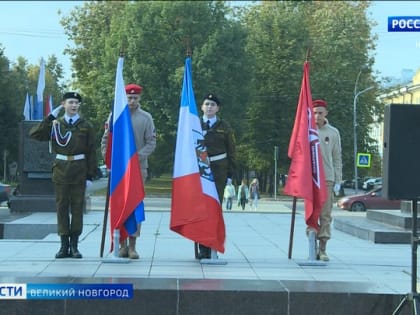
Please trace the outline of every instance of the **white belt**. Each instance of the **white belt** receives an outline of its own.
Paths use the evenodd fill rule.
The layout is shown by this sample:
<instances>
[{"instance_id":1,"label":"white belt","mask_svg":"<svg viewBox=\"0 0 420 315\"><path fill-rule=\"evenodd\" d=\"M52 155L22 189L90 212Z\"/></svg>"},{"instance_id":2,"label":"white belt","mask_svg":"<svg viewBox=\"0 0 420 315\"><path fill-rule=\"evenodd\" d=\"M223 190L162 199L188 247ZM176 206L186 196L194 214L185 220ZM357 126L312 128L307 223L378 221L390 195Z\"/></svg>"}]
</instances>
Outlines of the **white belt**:
<instances>
[{"instance_id":1,"label":"white belt","mask_svg":"<svg viewBox=\"0 0 420 315\"><path fill-rule=\"evenodd\" d=\"M209 157L210 162L221 160L227 157L227 155L228 154L225 153L221 154Z\"/></svg>"},{"instance_id":2,"label":"white belt","mask_svg":"<svg viewBox=\"0 0 420 315\"><path fill-rule=\"evenodd\" d=\"M85 159L85 154L69 155L56 154L56 159L68 161L79 160Z\"/></svg>"}]
</instances>

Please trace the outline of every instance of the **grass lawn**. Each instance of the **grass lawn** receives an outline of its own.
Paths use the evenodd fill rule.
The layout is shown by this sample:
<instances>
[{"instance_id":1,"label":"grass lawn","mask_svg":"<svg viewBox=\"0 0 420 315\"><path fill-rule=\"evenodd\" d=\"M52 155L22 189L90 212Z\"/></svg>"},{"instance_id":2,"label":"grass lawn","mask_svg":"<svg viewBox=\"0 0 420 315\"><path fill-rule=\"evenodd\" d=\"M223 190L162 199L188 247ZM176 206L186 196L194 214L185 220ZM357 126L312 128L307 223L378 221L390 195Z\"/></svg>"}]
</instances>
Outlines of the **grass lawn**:
<instances>
[{"instance_id":1,"label":"grass lawn","mask_svg":"<svg viewBox=\"0 0 420 315\"><path fill-rule=\"evenodd\" d=\"M172 186L172 176L170 175L163 175L158 178L153 178L149 180L146 181L145 187L146 195L155 196L166 196L170 197L171 196ZM105 196L106 194L106 188L105 188L97 190L92 194L95 196Z\"/></svg>"}]
</instances>

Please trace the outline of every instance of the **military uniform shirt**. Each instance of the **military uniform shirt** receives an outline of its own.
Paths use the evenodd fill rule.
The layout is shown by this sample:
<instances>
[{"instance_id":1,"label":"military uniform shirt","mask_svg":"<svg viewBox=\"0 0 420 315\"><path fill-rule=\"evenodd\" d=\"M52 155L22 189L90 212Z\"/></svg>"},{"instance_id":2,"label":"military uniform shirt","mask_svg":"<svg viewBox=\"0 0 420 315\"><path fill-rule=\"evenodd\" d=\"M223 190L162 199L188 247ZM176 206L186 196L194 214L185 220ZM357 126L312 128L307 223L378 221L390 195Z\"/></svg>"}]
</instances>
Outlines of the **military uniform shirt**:
<instances>
[{"instance_id":1,"label":"military uniform shirt","mask_svg":"<svg viewBox=\"0 0 420 315\"><path fill-rule=\"evenodd\" d=\"M227 178L231 178L235 175L236 165L235 144L235 140L233 130L228 122L217 117L215 122L208 130L207 123L201 120L202 128L204 132L204 141L207 151L209 157L211 157L226 153L226 158L214 161L210 161L210 167L215 179L216 188L218 192L220 202L222 202L224 189Z\"/></svg>"},{"instance_id":2,"label":"military uniform shirt","mask_svg":"<svg viewBox=\"0 0 420 315\"><path fill-rule=\"evenodd\" d=\"M95 139L95 132L93 127L87 120L80 118L71 125L67 123L63 116L57 119L59 123L59 133L65 137L67 132L71 132L71 137L66 145L60 146L56 141L55 137L51 138L53 121L57 118L49 114L38 126L33 127L30 132L31 138L41 141L46 141L51 140L52 153L65 155L67 156L72 155L85 154L85 159L69 161L55 159L52 169L53 173L52 181L59 184L84 184L86 180L91 180L95 177L97 169L96 142Z\"/></svg>"}]
</instances>

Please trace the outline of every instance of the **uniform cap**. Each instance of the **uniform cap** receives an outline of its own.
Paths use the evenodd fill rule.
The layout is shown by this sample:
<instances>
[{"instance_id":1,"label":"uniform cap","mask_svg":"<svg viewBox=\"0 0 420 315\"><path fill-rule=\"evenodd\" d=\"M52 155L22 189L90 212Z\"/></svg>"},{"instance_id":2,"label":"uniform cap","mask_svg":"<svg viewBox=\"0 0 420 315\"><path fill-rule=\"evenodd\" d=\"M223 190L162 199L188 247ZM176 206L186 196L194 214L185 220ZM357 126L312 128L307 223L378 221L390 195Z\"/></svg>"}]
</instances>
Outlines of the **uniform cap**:
<instances>
[{"instance_id":1,"label":"uniform cap","mask_svg":"<svg viewBox=\"0 0 420 315\"><path fill-rule=\"evenodd\" d=\"M319 99L316 99L318 100L315 100L312 102L312 106L315 107L325 107L326 109L327 105L327 102L323 100Z\"/></svg>"},{"instance_id":2,"label":"uniform cap","mask_svg":"<svg viewBox=\"0 0 420 315\"><path fill-rule=\"evenodd\" d=\"M220 106L220 102L218 98L217 98L215 94L211 93L207 94L204 98L204 100L207 100L205 99L213 101L219 106Z\"/></svg>"},{"instance_id":3,"label":"uniform cap","mask_svg":"<svg viewBox=\"0 0 420 315\"><path fill-rule=\"evenodd\" d=\"M126 94L130 95L131 94L141 94L143 88L140 86L136 84L128 84L125 88Z\"/></svg>"},{"instance_id":4,"label":"uniform cap","mask_svg":"<svg viewBox=\"0 0 420 315\"><path fill-rule=\"evenodd\" d=\"M78 99L79 102L83 101L82 100L82 98L80 94L76 92L67 92L63 95L63 99L62 100L64 101L68 99Z\"/></svg>"}]
</instances>

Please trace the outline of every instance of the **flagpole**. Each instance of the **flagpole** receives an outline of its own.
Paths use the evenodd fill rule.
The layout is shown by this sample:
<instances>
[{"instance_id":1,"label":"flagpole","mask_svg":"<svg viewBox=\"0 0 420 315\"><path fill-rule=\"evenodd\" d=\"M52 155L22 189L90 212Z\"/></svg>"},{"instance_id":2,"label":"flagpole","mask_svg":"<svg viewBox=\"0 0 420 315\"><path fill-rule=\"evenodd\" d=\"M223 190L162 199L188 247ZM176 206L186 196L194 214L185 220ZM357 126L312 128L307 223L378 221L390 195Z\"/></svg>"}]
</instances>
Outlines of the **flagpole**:
<instances>
[{"instance_id":1,"label":"flagpole","mask_svg":"<svg viewBox=\"0 0 420 315\"><path fill-rule=\"evenodd\" d=\"M187 58L192 56L192 54L191 41L189 37L185 37L184 39L184 43L186 47L186 56Z\"/></svg>"},{"instance_id":2,"label":"flagpole","mask_svg":"<svg viewBox=\"0 0 420 315\"><path fill-rule=\"evenodd\" d=\"M103 225L101 242L100 251L100 257L102 258L103 256L105 241L107 225L109 209L109 200L110 194L109 196L110 184L110 178L111 176L109 171L108 176L107 188L105 205L104 214ZM120 57L124 57L124 54L122 46L119 55Z\"/></svg>"},{"instance_id":3,"label":"flagpole","mask_svg":"<svg viewBox=\"0 0 420 315\"><path fill-rule=\"evenodd\" d=\"M189 37L185 37L184 39L184 43L186 47L186 58L191 57L192 55L191 43ZM194 253L195 259L199 259L199 244L198 242L194 242Z\"/></svg>"},{"instance_id":4,"label":"flagpole","mask_svg":"<svg viewBox=\"0 0 420 315\"><path fill-rule=\"evenodd\" d=\"M288 259L291 259L292 257L293 242L294 236L295 219L296 215L296 210L297 198L298 197L294 196L292 206L291 226L290 231L289 242ZM308 46L306 54L306 61L307 63L310 56L310 47Z\"/></svg>"},{"instance_id":5,"label":"flagpole","mask_svg":"<svg viewBox=\"0 0 420 315\"><path fill-rule=\"evenodd\" d=\"M104 215L102 235L101 245L100 252L100 256L102 259L103 255L104 247L106 232L108 217L109 210L110 190L111 172L109 172L108 177L107 189L105 206ZM122 258L118 257L119 246L120 238L120 233L118 229L115 228L113 238L113 254L110 259L103 260L103 262L108 263L128 263L129 259ZM119 57L124 57L123 45L121 45ZM112 121L109 122L112 123Z\"/></svg>"},{"instance_id":6,"label":"flagpole","mask_svg":"<svg viewBox=\"0 0 420 315\"><path fill-rule=\"evenodd\" d=\"M191 50L191 46L189 38L185 38L184 40L186 47L186 58L191 57L192 53ZM199 244L198 242L194 242L194 255L195 259L199 259Z\"/></svg>"},{"instance_id":7,"label":"flagpole","mask_svg":"<svg viewBox=\"0 0 420 315\"><path fill-rule=\"evenodd\" d=\"M103 256L105 241L107 225L109 208L109 199L110 179L110 174L108 174L107 188L106 195L106 199L104 213L103 225L102 234L101 244L100 251L100 257L102 258Z\"/></svg>"},{"instance_id":8,"label":"flagpole","mask_svg":"<svg viewBox=\"0 0 420 315\"><path fill-rule=\"evenodd\" d=\"M215 183L200 173L201 162L205 166L207 171L212 175L207 153L207 148L200 143L204 138L195 100L192 82L190 38L184 38L184 43L187 54L185 61L184 73L181 96L174 164L173 183L173 193L171 207L171 218L170 229L183 236L194 241L196 258L200 258L200 264L224 265L228 262L218 258L217 251L224 252L225 228L221 206ZM197 256L197 243L202 244L209 248L210 252L206 251L202 258ZM190 191L186 195L184 187L189 187ZM200 148L196 149L198 143Z\"/></svg>"},{"instance_id":9,"label":"flagpole","mask_svg":"<svg viewBox=\"0 0 420 315\"><path fill-rule=\"evenodd\" d=\"M289 244L288 259L291 259L292 255L292 251L294 234L295 219L296 213L296 209L297 197L294 197L293 200L292 208L291 225L290 233Z\"/></svg>"}]
</instances>

